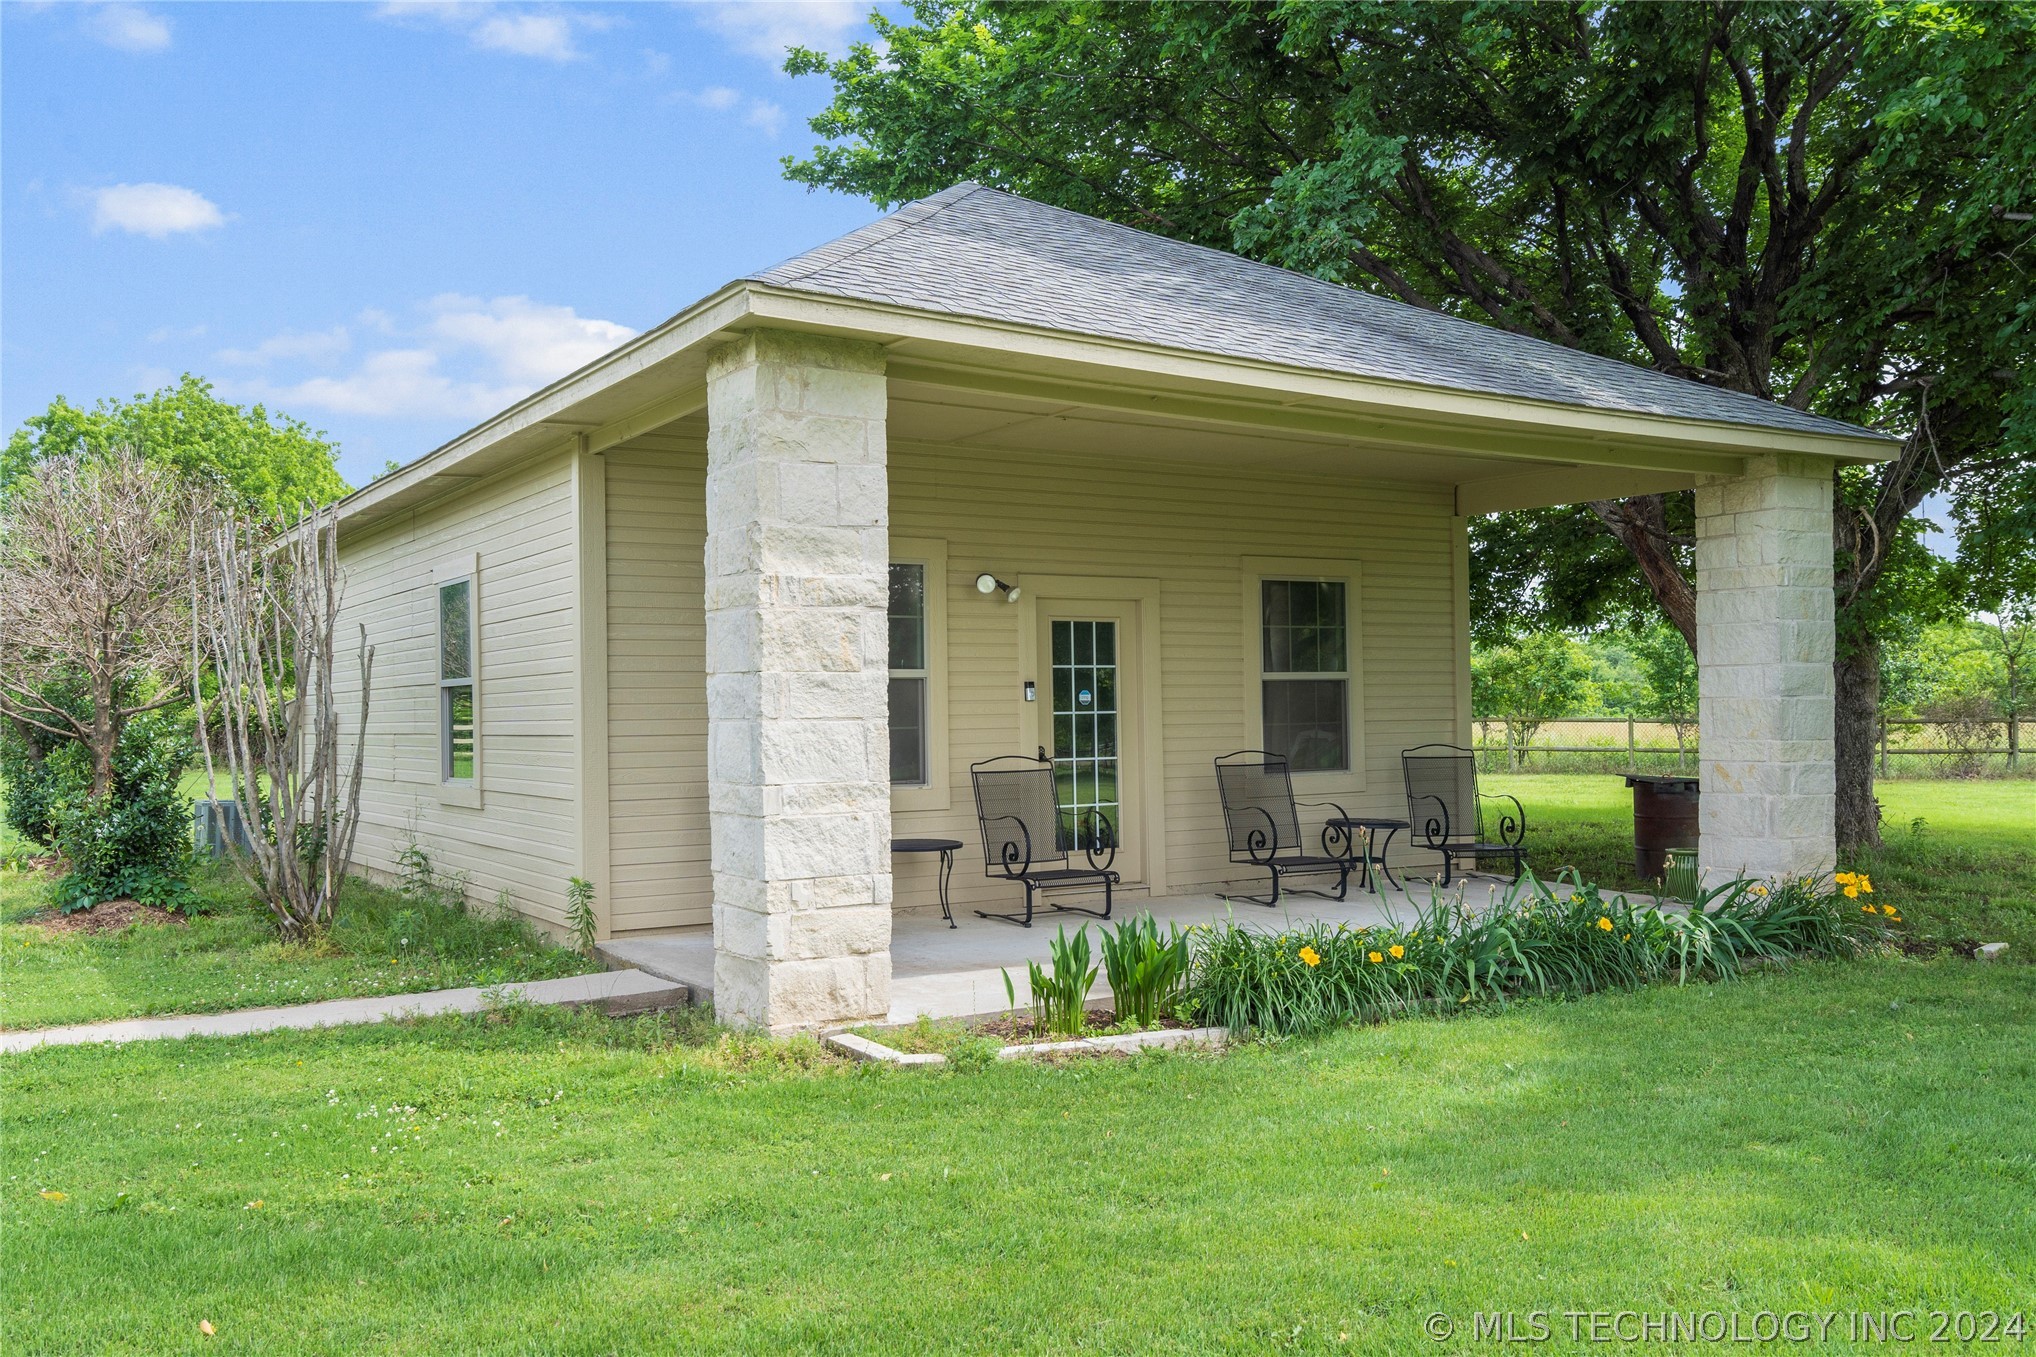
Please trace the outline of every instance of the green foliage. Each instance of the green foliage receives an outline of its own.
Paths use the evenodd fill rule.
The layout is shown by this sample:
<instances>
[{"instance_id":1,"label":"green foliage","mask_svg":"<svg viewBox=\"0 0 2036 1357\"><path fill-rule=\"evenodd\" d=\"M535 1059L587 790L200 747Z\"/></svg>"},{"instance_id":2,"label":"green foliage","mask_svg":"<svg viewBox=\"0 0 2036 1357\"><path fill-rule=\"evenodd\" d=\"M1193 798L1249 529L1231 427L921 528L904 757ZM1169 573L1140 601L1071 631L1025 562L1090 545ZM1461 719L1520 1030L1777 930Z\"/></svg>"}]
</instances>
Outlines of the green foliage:
<instances>
[{"instance_id":1,"label":"green foliage","mask_svg":"<svg viewBox=\"0 0 2036 1357\"><path fill-rule=\"evenodd\" d=\"M1303 928L1271 932L1229 922L1198 930L1188 996L1203 1022L1284 1036L1419 1011L1450 1012L1476 1001L1525 996L1575 995L1660 981L1732 977L1748 960L1851 955L1884 939L1899 912L1870 913L1846 879L1762 884L1735 880L1703 893L1687 911L1634 902L1573 878L1548 883L1529 876L1486 904L1473 907L1460 894L1437 891L1411 925L1362 928L1317 921Z\"/></svg>"},{"instance_id":2,"label":"green foliage","mask_svg":"<svg viewBox=\"0 0 2036 1357\"><path fill-rule=\"evenodd\" d=\"M1586 708L1591 692L1588 661L1576 642L1558 633L1535 633L1510 644L1480 650L1472 659L1472 707L1475 716L1514 718L1533 723L1578 714Z\"/></svg>"},{"instance_id":3,"label":"green foliage","mask_svg":"<svg viewBox=\"0 0 2036 1357\"><path fill-rule=\"evenodd\" d=\"M1091 945L1085 924L1070 935L1064 925L1058 929L1050 951L1050 969L1041 967L1037 962L1028 962L1030 990L1036 1025L1041 1031L1072 1036L1080 1034L1085 1020L1087 995L1099 971L1091 963ZM1015 1008L1015 985L1008 971L1003 972L1008 998Z\"/></svg>"},{"instance_id":4,"label":"green foliage","mask_svg":"<svg viewBox=\"0 0 2036 1357\"><path fill-rule=\"evenodd\" d=\"M598 921L595 909L595 888L592 882L574 875L569 881L566 896L566 922L577 948L583 955L592 956L598 935Z\"/></svg>"},{"instance_id":5,"label":"green foliage","mask_svg":"<svg viewBox=\"0 0 2036 1357\"><path fill-rule=\"evenodd\" d=\"M192 752L188 726L164 713L146 713L129 722L116 751L112 794L96 798L91 795L92 769L86 747L73 741L59 746L44 761L53 845L66 861L66 873L55 888L56 903L66 912L89 908L101 901L124 897L170 909L185 904L190 860L191 808L178 785Z\"/></svg>"},{"instance_id":6,"label":"green foliage","mask_svg":"<svg viewBox=\"0 0 2036 1357\"><path fill-rule=\"evenodd\" d=\"M1188 937L1172 924L1163 936L1153 915L1146 913L1102 929L1103 969L1112 992L1116 1019L1142 1027L1151 1027L1171 1011L1178 999L1188 971L1190 952Z\"/></svg>"},{"instance_id":7,"label":"green foliage","mask_svg":"<svg viewBox=\"0 0 2036 1357\"><path fill-rule=\"evenodd\" d=\"M877 39L837 59L795 51L786 70L830 81L833 101L809 124L827 143L785 165L790 179L895 204L968 180L1751 396L1913 436L1901 460L1840 474L1834 533L1844 655L1942 615L1949 587L1910 512L1933 491L1962 499L1989 485L2027 532L2036 496L2036 289L2017 285L2036 229L2036 125L2023 108L2036 81L2036 7L1969 3L1764 6L1363 3L1157 5L914 0L905 19L876 15ZM1589 505L1488 516L1473 525L1473 628L1486 644L1523 632L1652 624L1663 614L1628 553ZM1664 497L1655 528L1633 539L1669 575L1691 576L1692 501L1686 491Z\"/></svg>"},{"instance_id":8,"label":"green foliage","mask_svg":"<svg viewBox=\"0 0 2036 1357\"><path fill-rule=\"evenodd\" d=\"M1698 673L1695 657L1681 635L1669 626L1655 626L1632 638L1630 649L1646 678L1644 714L1662 720L1685 722L1694 721L1698 711Z\"/></svg>"},{"instance_id":9,"label":"green foliage","mask_svg":"<svg viewBox=\"0 0 2036 1357\"><path fill-rule=\"evenodd\" d=\"M45 411L26 420L0 451L0 496L42 459L77 452L102 454L119 447L135 447L147 460L175 468L192 479L218 481L244 506L272 513L293 514L308 503L329 503L349 490L336 468L335 451L322 434L286 415L272 414L260 404L243 408L215 397L208 382L187 373L176 384L126 400L103 399L89 412L57 397Z\"/></svg>"}]
</instances>

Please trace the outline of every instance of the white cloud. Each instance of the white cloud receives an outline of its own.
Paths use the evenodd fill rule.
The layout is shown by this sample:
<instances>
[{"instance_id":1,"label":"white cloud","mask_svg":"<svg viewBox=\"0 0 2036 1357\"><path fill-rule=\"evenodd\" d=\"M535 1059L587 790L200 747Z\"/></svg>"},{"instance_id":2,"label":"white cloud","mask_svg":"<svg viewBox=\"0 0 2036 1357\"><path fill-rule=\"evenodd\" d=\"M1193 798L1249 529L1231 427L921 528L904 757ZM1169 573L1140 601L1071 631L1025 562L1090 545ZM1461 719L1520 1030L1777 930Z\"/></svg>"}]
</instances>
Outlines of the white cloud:
<instances>
[{"instance_id":1,"label":"white cloud","mask_svg":"<svg viewBox=\"0 0 2036 1357\"><path fill-rule=\"evenodd\" d=\"M280 361L296 359L318 362L336 359L351 347L351 335L345 326L336 326L329 330L313 332L287 331L271 337L252 348L221 350L217 356L220 361L237 366L266 367Z\"/></svg>"},{"instance_id":2,"label":"white cloud","mask_svg":"<svg viewBox=\"0 0 2036 1357\"><path fill-rule=\"evenodd\" d=\"M407 323L384 312L363 312L361 325L391 335L395 344L365 354L349 371L308 373L293 380L260 379L231 386L233 396L266 400L289 411L316 410L353 416L481 419L608 351L635 334L626 326L577 314L570 306L543 304L521 295L485 299L445 293L424 303ZM221 360L267 369L332 367L352 346L347 326L324 331L284 332L248 349L224 351Z\"/></svg>"},{"instance_id":3,"label":"white cloud","mask_svg":"<svg viewBox=\"0 0 2036 1357\"><path fill-rule=\"evenodd\" d=\"M725 86L712 86L696 91L678 91L664 96L666 103L695 106L715 112L728 112L740 110L742 122L760 129L773 138L782 130L786 117L784 109L778 103L758 98L746 98L739 90Z\"/></svg>"},{"instance_id":4,"label":"white cloud","mask_svg":"<svg viewBox=\"0 0 2036 1357\"><path fill-rule=\"evenodd\" d=\"M86 192L93 209L93 233L117 230L161 240L175 233L200 231L222 226L227 218L216 205L192 189L161 183L117 184Z\"/></svg>"},{"instance_id":5,"label":"white cloud","mask_svg":"<svg viewBox=\"0 0 2036 1357\"><path fill-rule=\"evenodd\" d=\"M167 20L137 5L118 3L92 7L84 21L84 29L94 39L116 49L137 53L148 53L168 49L172 40L170 25Z\"/></svg>"},{"instance_id":6,"label":"white cloud","mask_svg":"<svg viewBox=\"0 0 2036 1357\"><path fill-rule=\"evenodd\" d=\"M614 322L578 316L570 306L539 304L524 296L502 297L489 301L445 293L428 304L435 314L428 332L453 345L471 347L492 358L503 378L537 386L577 369L631 337L636 332Z\"/></svg>"},{"instance_id":7,"label":"white cloud","mask_svg":"<svg viewBox=\"0 0 2036 1357\"><path fill-rule=\"evenodd\" d=\"M285 410L313 409L355 416L481 419L518 399L527 389L452 378L439 369L440 355L427 349L392 349L370 354L355 371L338 377L316 376L291 385L257 384L250 390Z\"/></svg>"},{"instance_id":8,"label":"white cloud","mask_svg":"<svg viewBox=\"0 0 2036 1357\"><path fill-rule=\"evenodd\" d=\"M777 63L782 61L788 48L796 46L844 55L855 32L863 27L871 7L867 0L725 0L700 7L702 22L740 50Z\"/></svg>"},{"instance_id":9,"label":"white cloud","mask_svg":"<svg viewBox=\"0 0 2036 1357\"><path fill-rule=\"evenodd\" d=\"M376 8L376 17L400 23L432 23L466 35L475 48L560 62L579 60L585 55L574 40L580 32L607 30L614 22L607 16L585 8L507 8L488 3L464 3L459 0L387 0Z\"/></svg>"}]
</instances>

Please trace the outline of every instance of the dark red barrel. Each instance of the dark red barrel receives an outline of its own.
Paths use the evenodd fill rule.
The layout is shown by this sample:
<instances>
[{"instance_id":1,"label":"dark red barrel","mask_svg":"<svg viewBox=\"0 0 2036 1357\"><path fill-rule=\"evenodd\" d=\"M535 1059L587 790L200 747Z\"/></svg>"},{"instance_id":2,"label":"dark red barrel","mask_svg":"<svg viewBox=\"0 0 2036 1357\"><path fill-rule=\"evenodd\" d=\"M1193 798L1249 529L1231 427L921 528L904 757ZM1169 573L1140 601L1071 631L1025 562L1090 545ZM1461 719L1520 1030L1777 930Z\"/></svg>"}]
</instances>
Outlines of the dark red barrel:
<instances>
[{"instance_id":1,"label":"dark red barrel","mask_svg":"<svg viewBox=\"0 0 2036 1357\"><path fill-rule=\"evenodd\" d=\"M1628 775L1624 779L1633 792L1634 814L1635 867L1642 881L1660 880L1664 875L1666 849L1699 847L1699 781L1696 777Z\"/></svg>"}]
</instances>

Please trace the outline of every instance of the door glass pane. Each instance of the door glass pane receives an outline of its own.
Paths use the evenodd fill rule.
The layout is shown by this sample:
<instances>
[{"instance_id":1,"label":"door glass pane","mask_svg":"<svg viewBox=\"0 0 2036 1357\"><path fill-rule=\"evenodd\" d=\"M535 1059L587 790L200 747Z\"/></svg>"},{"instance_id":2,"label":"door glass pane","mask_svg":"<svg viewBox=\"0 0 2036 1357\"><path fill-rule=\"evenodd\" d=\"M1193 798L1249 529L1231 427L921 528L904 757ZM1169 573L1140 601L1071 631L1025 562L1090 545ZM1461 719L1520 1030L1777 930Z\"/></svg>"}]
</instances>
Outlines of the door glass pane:
<instances>
[{"instance_id":1,"label":"door glass pane","mask_svg":"<svg viewBox=\"0 0 2036 1357\"><path fill-rule=\"evenodd\" d=\"M1109 821L1112 838L1121 838L1121 800L1119 790L1117 623L1110 621L1055 620L1051 624L1053 726L1055 778L1062 833L1074 844L1077 829L1090 809L1098 811Z\"/></svg>"}]
</instances>

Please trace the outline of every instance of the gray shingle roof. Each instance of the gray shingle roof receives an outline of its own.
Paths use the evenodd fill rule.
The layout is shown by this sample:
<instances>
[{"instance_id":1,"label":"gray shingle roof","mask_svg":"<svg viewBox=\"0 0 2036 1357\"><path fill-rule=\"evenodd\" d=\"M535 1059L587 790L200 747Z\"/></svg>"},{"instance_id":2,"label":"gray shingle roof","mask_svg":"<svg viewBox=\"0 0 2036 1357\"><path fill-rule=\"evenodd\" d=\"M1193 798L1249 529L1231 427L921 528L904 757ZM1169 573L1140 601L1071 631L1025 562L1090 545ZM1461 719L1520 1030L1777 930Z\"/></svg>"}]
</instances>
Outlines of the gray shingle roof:
<instances>
[{"instance_id":1,"label":"gray shingle roof","mask_svg":"<svg viewBox=\"0 0 2036 1357\"><path fill-rule=\"evenodd\" d=\"M1198 245L1185 243L968 183L909 204L881 220L750 277L778 288L1325 371L1600 409L1737 423L1812 433L1860 436L1868 431L1779 405L1368 294Z\"/></svg>"}]
</instances>

